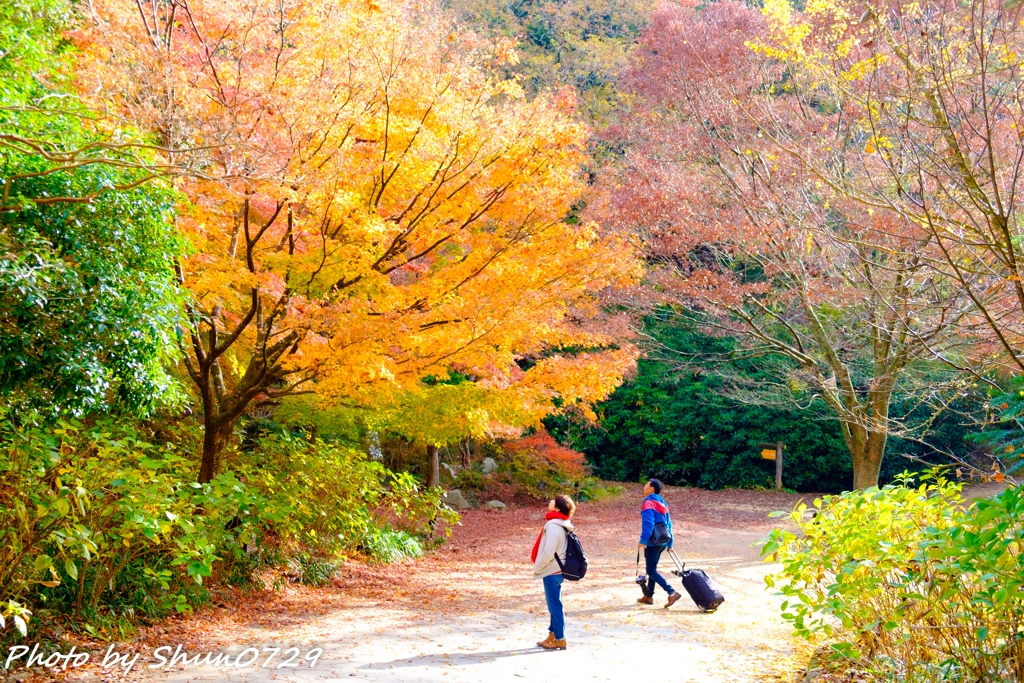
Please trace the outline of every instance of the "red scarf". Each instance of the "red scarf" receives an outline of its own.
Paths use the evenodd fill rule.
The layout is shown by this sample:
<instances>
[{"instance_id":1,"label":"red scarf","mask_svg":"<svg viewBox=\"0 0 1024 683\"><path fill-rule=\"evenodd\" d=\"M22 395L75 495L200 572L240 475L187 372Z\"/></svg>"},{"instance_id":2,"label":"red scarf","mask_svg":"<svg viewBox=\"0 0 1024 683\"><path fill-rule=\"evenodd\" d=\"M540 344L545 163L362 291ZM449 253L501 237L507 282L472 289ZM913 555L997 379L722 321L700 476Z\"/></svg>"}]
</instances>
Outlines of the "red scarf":
<instances>
[{"instance_id":1,"label":"red scarf","mask_svg":"<svg viewBox=\"0 0 1024 683\"><path fill-rule=\"evenodd\" d=\"M531 555L531 561L536 562L540 542L543 535L544 530L543 527L533 547ZM569 517L557 511L549 511L546 515L545 520L559 519L568 521Z\"/></svg>"}]
</instances>

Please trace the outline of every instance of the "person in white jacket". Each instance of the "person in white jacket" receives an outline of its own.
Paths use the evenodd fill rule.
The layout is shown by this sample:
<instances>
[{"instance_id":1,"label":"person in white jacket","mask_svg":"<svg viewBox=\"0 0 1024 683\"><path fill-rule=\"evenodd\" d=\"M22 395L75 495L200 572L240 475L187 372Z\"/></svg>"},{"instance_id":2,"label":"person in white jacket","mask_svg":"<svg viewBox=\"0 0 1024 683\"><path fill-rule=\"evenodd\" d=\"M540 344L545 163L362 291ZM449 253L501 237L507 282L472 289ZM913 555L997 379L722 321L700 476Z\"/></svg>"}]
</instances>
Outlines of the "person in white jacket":
<instances>
[{"instance_id":1,"label":"person in white jacket","mask_svg":"<svg viewBox=\"0 0 1024 683\"><path fill-rule=\"evenodd\" d=\"M546 639L538 642L538 646L548 649L566 649L564 609L562 603L562 571L556 556L564 563L567 547L567 535L574 529L570 520L575 510L575 504L569 496L559 495L549 502L545 525L534 546L531 559L534 563L534 577L542 579L550 618L549 632Z\"/></svg>"}]
</instances>

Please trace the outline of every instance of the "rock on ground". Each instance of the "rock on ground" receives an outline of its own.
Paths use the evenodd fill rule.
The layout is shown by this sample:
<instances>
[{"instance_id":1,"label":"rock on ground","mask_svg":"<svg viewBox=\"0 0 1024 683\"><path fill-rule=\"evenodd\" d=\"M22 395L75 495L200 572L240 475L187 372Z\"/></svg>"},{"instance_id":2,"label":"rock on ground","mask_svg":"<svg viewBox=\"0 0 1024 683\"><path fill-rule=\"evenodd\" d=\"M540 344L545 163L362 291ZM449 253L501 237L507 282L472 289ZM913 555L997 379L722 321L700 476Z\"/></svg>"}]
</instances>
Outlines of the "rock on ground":
<instances>
[{"instance_id":1,"label":"rock on ground","mask_svg":"<svg viewBox=\"0 0 1024 683\"><path fill-rule=\"evenodd\" d=\"M469 509L471 506L458 489L457 489L446 492L444 496L444 503L453 509L459 511Z\"/></svg>"}]
</instances>

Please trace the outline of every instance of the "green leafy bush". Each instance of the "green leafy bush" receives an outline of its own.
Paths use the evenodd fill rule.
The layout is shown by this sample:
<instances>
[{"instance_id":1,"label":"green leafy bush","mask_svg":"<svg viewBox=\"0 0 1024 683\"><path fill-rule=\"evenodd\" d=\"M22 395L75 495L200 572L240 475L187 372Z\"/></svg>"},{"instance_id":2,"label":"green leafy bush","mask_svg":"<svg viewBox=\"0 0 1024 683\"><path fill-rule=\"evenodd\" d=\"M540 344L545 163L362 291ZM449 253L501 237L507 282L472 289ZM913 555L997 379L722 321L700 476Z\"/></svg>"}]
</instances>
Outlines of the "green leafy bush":
<instances>
[{"instance_id":1,"label":"green leafy bush","mask_svg":"<svg viewBox=\"0 0 1024 683\"><path fill-rule=\"evenodd\" d=\"M832 654L884 680L913 681L1024 681L1024 497L1020 489L1009 490L994 499L963 504L959 487L933 471L917 486L909 475L899 478L899 484L815 500L815 520L804 522L805 505L798 506L791 516L803 533L799 536L783 529L773 531L761 554L783 564L780 572L766 581L784 597L783 617L793 625L796 634L809 639L818 633L834 640Z\"/></svg>"},{"instance_id":2,"label":"green leafy bush","mask_svg":"<svg viewBox=\"0 0 1024 683\"><path fill-rule=\"evenodd\" d=\"M101 605L113 606L143 586L149 596L160 596L157 604L145 611L151 615L171 609L190 610L194 595L182 586L210 576L216 560L252 537L248 524L229 525L238 514L249 515L256 509L265 524L275 519L275 508L260 500L259 492L248 489L229 471L206 485L192 483L194 464L169 445L157 446L144 442L131 430L120 429L112 423L102 422L91 428L69 422L48 430L0 425L0 508L0 600L44 604L49 611L70 612L80 618L98 616ZM279 509L278 520L286 513Z\"/></svg>"},{"instance_id":3,"label":"green leafy bush","mask_svg":"<svg viewBox=\"0 0 1024 683\"><path fill-rule=\"evenodd\" d=\"M596 501L609 499L620 495L625 491L622 486L600 481L592 477L587 477L582 482L580 486L577 490L577 502Z\"/></svg>"},{"instance_id":4,"label":"green leafy bush","mask_svg":"<svg viewBox=\"0 0 1024 683\"><path fill-rule=\"evenodd\" d=\"M236 462L208 484L195 484L195 459L182 455L173 443L149 444L134 429L105 421L90 427L73 422L50 428L28 428L0 423L0 614L20 629L29 616L71 615L89 631L101 627L113 635L124 635L139 618L156 618L171 611L187 611L209 599L201 584L208 578L256 586L255 571L287 559L300 581L320 586L334 574L344 553L363 549L373 558L387 562L422 552L412 535L431 533L431 524L457 521L457 515L442 505L437 491L420 491L412 475L391 472L354 449L277 433L263 438L251 452L235 453Z\"/></svg>"},{"instance_id":5,"label":"green leafy bush","mask_svg":"<svg viewBox=\"0 0 1024 683\"><path fill-rule=\"evenodd\" d=\"M480 472L470 469L461 469L458 473L453 482L452 488L463 490L483 490L485 486L483 476Z\"/></svg>"},{"instance_id":6,"label":"green leafy bush","mask_svg":"<svg viewBox=\"0 0 1024 683\"><path fill-rule=\"evenodd\" d=\"M300 583L316 587L326 586L340 570L342 561L328 559L302 550L296 553L288 559L289 573Z\"/></svg>"},{"instance_id":7,"label":"green leafy bush","mask_svg":"<svg viewBox=\"0 0 1024 683\"><path fill-rule=\"evenodd\" d=\"M368 459L366 454L348 445L334 444L285 433L274 433L260 440L258 446L234 467L250 488L258 489L274 510L287 510L287 514L277 518L263 530L265 534L271 532L281 539L329 555L355 551L362 541L366 530L377 524L386 523L412 535L429 535L437 522L455 523L459 516L443 505L440 491L420 487L413 474L389 471L382 463Z\"/></svg>"},{"instance_id":8,"label":"green leafy bush","mask_svg":"<svg viewBox=\"0 0 1024 683\"><path fill-rule=\"evenodd\" d=\"M65 32L77 22L78 4L65 0L22 0L0 3L0 129L7 135L0 143L0 203L6 210L0 211L0 396L9 410L54 420L63 410L78 415L115 408L137 414L149 414L161 400L173 399L179 389L167 370L168 361L176 354L172 331L178 322L181 294L175 283L173 265L184 244L173 228L175 194L165 182L144 182L149 174L138 167L157 160L130 145L143 139L121 125L107 135L78 97L71 77L77 55ZM64 154L74 156L74 164L46 157ZM55 197L93 200L45 203Z\"/></svg>"},{"instance_id":9,"label":"green leafy bush","mask_svg":"<svg viewBox=\"0 0 1024 683\"><path fill-rule=\"evenodd\" d=\"M422 547L416 539L406 532L379 525L370 525L365 531L360 540L360 550L368 556L380 562L387 564L399 561L403 559L422 556Z\"/></svg>"}]
</instances>

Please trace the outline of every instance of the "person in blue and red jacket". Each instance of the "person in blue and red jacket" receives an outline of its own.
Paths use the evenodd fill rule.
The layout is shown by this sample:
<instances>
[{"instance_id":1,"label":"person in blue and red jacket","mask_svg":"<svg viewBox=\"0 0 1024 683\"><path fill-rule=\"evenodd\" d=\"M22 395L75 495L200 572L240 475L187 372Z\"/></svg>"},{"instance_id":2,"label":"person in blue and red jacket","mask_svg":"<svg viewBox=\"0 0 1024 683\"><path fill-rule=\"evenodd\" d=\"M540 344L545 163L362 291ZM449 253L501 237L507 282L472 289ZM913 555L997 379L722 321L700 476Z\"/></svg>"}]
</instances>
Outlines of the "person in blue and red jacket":
<instances>
[{"instance_id":1,"label":"person in blue and red jacket","mask_svg":"<svg viewBox=\"0 0 1024 683\"><path fill-rule=\"evenodd\" d=\"M662 484L658 479L649 479L643 490L645 496L641 509L641 520L642 526L639 547L643 549L648 579L647 593L653 596L655 583L669 594L665 608L671 607L682 595L674 590L657 570L657 565L664 551L673 546L672 524L667 504L660 495ZM652 538L659 523L665 527L656 530L662 533L667 528L667 540ZM653 598L646 595L637 600L642 604L653 604Z\"/></svg>"}]
</instances>

